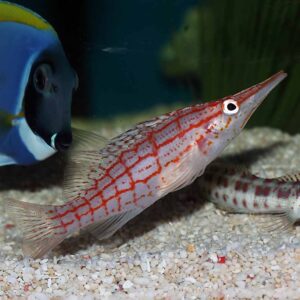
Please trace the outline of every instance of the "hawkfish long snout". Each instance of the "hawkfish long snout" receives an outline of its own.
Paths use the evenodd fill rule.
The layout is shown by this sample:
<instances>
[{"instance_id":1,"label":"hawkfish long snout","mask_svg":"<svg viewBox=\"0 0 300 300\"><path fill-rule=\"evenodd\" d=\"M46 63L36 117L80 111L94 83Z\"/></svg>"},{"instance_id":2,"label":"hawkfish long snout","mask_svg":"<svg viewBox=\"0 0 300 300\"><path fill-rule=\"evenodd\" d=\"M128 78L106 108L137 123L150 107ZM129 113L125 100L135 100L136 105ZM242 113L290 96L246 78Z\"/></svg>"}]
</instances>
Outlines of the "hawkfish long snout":
<instances>
[{"instance_id":1,"label":"hawkfish long snout","mask_svg":"<svg viewBox=\"0 0 300 300\"><path fill-rule=\"evenodd\" d=\"M271 77L266 80L239 93L238 93L231 97L232 99L237 101L240 106L241 110L240 117L241 115L240 127L243 128L253 113L262 102L273 89L288 75L282 71L280 71Z\"/></svg>"},{"instance_id":2,"label":"hawkfish long snout","mask_svg":"<svg viewBox=\"0 0 300 300\"><path fill-rule=\"evenodd\" d=\"M238 136L254 112L267 96L287 75L284 71L280 71L264 81L233 95L225 97L215 102L211 105L209 115L214 116L213 118L209 118L206 125L206 141L205 152L210 153L211 160L216 158L231 141Z\"/></svg>"}]
</instances>

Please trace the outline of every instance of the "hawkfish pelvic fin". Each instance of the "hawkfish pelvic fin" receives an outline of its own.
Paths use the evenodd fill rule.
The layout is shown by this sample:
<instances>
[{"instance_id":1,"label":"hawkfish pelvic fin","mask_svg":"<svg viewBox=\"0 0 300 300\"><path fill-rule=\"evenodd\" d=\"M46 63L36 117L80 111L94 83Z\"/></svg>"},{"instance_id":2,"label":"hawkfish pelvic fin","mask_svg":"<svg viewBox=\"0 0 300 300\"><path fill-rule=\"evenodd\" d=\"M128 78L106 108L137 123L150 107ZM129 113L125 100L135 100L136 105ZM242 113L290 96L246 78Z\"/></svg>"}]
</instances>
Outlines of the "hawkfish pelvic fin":
<instances>
[{"instance_id":1,"label":"hawkfish pelvic fin","mask_svg":"<svg viewBox=\"0 0 300 300\"><path fill-rule=\"evenodd\" d=\"M49 217L49 212L54 210L55 207L50 205L42 205L24 202L12 199L5 199L5 208L7 212L15 221L23 234L23 252L25 256L29 256L33 258L38 258L42 257L59 244L67 237L66 234L62 234L58 232L58 228L60 225L59 219L53 220Z\"/></svg>"},{"instance_id":2,"label":"hawkfish pelvic fin","mask_svg":"<svg viewBox=\"0 0 300 300\"><path fill-rule=\"evenodd\" d=\"M108 238L112 236L115 232L125 225L128 222L142 212L145 208L137 208L139 207L135 208L135 209L105 218L99 221L94 224L88 226L86 230L88 231L95 237L99 240L103 240Z\"/></svg>"}]
</instances>

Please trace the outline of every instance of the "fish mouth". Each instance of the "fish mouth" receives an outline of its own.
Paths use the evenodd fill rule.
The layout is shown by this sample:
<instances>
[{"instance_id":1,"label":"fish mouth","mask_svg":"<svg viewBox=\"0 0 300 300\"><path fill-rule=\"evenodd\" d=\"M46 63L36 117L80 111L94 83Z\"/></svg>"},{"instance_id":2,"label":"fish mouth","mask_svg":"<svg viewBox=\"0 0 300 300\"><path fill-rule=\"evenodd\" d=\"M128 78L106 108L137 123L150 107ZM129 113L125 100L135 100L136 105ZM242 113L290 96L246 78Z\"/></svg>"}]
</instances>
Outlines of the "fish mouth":
<instances>
[{"instance_id":1,"label":"fish mouth","mask_svg":"<svg viewBox=\"0 0 300 300\"><path fill-rule=\"evenodd\" d=\"M50 146L54 149L58 151L64 151L68 150L71 145L72 141L72 134L68 132L61 132L59 133L54 133L51 137L51 139Z\"/></svg>"},{"instance_id":2,"label":"fish mouth","mask_svg":"<svg viewBox=\"0 0 300 300\"><path fill-rule=\"evenodd\" d=\"M249 119L258 107L272 90L288 75L284 71L280 71L275 74L269 78L264 81L249 88L235 95L234 95L241 106L244 106L245 118L242 124L241 123L241 128L243 128Z\"/></svg>"}]
</instances>

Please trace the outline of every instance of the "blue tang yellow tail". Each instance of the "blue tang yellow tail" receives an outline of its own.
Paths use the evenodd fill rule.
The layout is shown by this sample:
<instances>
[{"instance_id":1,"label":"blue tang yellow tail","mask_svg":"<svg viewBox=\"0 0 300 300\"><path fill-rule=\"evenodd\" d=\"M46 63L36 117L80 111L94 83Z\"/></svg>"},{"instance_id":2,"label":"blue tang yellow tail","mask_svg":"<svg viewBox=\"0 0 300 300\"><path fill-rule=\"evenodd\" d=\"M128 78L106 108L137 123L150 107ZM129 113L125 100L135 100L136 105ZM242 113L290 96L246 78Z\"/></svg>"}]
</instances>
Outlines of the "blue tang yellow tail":
<instances>
[{"instance_id":1,"label":"blue tang yellow tail","mask_svg":"<svg viewBox=\"0 0 300 300\"><path fill-rule=\"evenodd\" d=\"M66 150L72 142L71 119L71 103L73 94L78 85L78 79L76 74L69 64L57 34L51 25L41 17L33 12L16 4L0 1L0 127L0 165L17 164L28 165L47 158L58 150Z\"/></svg>"}]
</instances>

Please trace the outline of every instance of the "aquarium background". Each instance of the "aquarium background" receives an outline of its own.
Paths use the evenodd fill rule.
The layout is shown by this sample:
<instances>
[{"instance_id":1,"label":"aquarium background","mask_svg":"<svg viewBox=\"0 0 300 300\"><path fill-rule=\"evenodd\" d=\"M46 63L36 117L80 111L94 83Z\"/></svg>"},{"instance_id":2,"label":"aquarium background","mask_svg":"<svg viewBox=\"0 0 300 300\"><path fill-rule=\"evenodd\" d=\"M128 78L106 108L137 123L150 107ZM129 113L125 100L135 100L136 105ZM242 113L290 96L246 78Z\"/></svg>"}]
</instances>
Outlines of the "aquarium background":
<instances>
[{"instance_id":1,"label":"aquarium background","mask_svg":"<svg viewBox=\"0 0 300 300\"><path fill-rule=\"evenodd\" d=\"M237 0L132 0L128 1L116 0L61 1L57 0L33 1L14 1L32 9L48 20L58 32L71 63L79 74L80 88L73 101L73 114L75 118L102 119L119 118L145 112L161 113L174 107L213 100L236 92L262 80L281 69L287 71L289 76L268 98L251 119L249 126L271 126L291 132L300 132L300 89L299 85L300 71L300 0L251 0L246 2Z\"/></svg>"}]
</instances>

